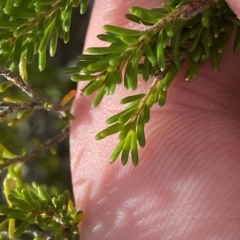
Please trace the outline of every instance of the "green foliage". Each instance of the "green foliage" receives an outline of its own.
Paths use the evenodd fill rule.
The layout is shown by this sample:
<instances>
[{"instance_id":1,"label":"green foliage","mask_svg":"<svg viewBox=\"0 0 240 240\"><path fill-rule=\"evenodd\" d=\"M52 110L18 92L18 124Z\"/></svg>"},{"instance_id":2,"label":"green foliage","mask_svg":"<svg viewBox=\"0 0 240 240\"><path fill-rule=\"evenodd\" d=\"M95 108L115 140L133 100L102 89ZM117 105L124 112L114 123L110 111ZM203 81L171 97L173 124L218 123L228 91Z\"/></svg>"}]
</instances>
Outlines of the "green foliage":
<instances>
[{"instance_id":1,"label":"green foliage","mask_svg":"<svg viewBox=\"0 0 240 240\"><path fill-rule=\"evenodd\" d=\"M198 70L207 60L211 61L213 71L217 73L225 46L233 29L237 27L237 32L235 37L234 52L237 52L240 46L240 22L226 4L224 0L198 0L194 1L180 0L182 1L172 0L168 3L162 4L162 8L146 9L138 7L131 7L125 17L131 21L141 24L138 31L110 25L104 25L105 34L97 35L99 39L108 43L107 47L91 47L86 50L87 54L80 55L76 66L68 69L66 73L73 74L71 78L74 81L91 81L82 89L82 95L88 95L97 92L92 104L93 107L97 106L105 95L113 94L118 84L124 84L126 89L136 90L140 77L145 82L151 80L153 84L143 93L122 99L121 104L128 104L124 110L111 117L106 122L111 125L98 133L95 139L100 140L110 135L118 133L119 141L110 158L111 164L121 155L122 165L126 164L130 155L134 165L138 165L138 147L144 147L146 142L144 131L145 124L150 120L150 108L156 103L162 107L165 103L169 86L185 61L189 64L184 79L190 80L198 75Z\"/></svg>"},{"instance_id":2,"label":"green foliage","mask_svg":"<svg viewBox=\"0 0 240 240\"><path fill-rule=\"evenodd\" d=\"M33 239L46 239L46 237L51 237L55 240L62 239L74 239L74 236L78 236L77 224L82 220L83 216L82 211L76 211L69 197L69 192L65 191L61 194L49 194L43 186L38 185L34 182L30 185L23 184L22 179L22 164L13 165L13 164L8 167L8 173L4 181L4 192L7 202L7 204L0 205L0 210L2 221L0 225L0 231L3 233L6 229L10 238L17 238L21 237L25 234L31 234ZM34 226L38 228L38 231L34 230Z\"/></svg>"},{"instance_id":3,"label":"green foliage","mask_svg":"<svg viewBox=\"0 0 240 240\"><path fill-rule=\"evenodd\" d=\"M60 154L56 152L56 146L69 135L69 120L74 117L70 114L68 102L74 97L76 91L73 90L66 94L72 86L71 82L65 82L63 76L57 77L57 72L51 64L46 65L48 55L52 57L56 53L58 39L61 38L66 43L68 42L72 11L73 7L79 7L80 13L84 13L87 6L87 0L2 0L0 4L0 76L0 119L1 123L0 128L1 132L0 147L0 169L2 178L7 167L8 173L4 180L4 192L7 203L0 206L0 239L32 239L37 240L56 239L79 239L77 226L83 216L82 212L75 209L68 191L63 191L62 195L58 191L70 186L66 182L70 176L64 176L64 184L59 183L61 166L64 159L60 159ZM47 112L54 118L48 123L52 138L48 139L43 138L37 139L30 136L35 129L29 130L38 121L42 121L41 116ZM32 170L32 178L42 181L51 180L46 187L36 183L24 184L26 174L22 174L21 167L24 165L24 170L28 171L32 163L25 165L22 163L34 157L35 165ZM42 154L45 150L50 150L48 155ZM62 132L55 136L56 130ZM59 77L62 82L58 85ZM30 138L31 142L26 143ZM37 74L42 71L41 75ZM47 174L52 176L45 176Z\"/></svg>"},{"instance_id":4,"label":"green foliage","mask_svg":"<svg viewBox=\"0 0 240 240\"><path fill-rule=\"evenodd\" d=\"M36 53L38 56L39 70L42 71L46 65L46 51L48 50L50 56L54 56L57 48L57 40L59 36L66 44L69 40L69 32L71 21L72 7L79 7L81 14L85 12L87 4L87 0L23 0L25 1L17 0L1 0L0 5L0 47L1 51L0 56L0 68L6 67L10 67L15 70L22 61L28 64L32 62Z\"/></svg>"},{"instance_id":5,"label":"green foliage","mask_svg":"<svg viewBox=\"0 0 240 240\"><path fill-rule=\"evenodd\" d=\"M106 94L114 94L116 87L122 83L126 89L134 90L138 88L138 81L152 82L144 93L124 97L119 103L126 105L125 109L106 120L108 126L96 135L96 141L117 133L119 141L110 158L110 163L114 162L120 157L123 165L127 164L129 157L135 166L139 163L138 148L146 146L145 129L145 124L150 121L152 105L157 104L161 107L165 104L169 87L184 63L188 64L185 79L190 80L198 75L198 70L207 60L211 61L213 71L217 72L225 46L233 29L236 28L234 47L233 51L237 52L240 47L240 22L228 7L224 0L172 0L168 3L162 4L161 8L147 9L135 6L130 8L126 18L133 22L140 24L139 30L109 25L104 26L105 33L97 36L100 40L107 42L107 47L92 47L87 49L87 54L79 55L79 60L75 66L66 70L74 82L83 81L89 81L82 91L82 95L87 96L96 93L92 106L97 107ZM6 80L0 83L1 100L0 105L0 120L12 127L33 112L41 110L58 112L61 117L68 121L73 118L66 104L73 98L76 91L71 91L60 101L47 101L37 94L28 83L27 65L35 62L35 55L38 56L38 71L43 71L46 66L47 55L54 56L57 50L58 37L67 43L69 39L69 32L71 20L72 8L79 7L80 13L85 13L88 0L3 0L0 3L0 73ZM75 209L67 191L60 194L54 190L46 188L35 183L29 184L24 184L22 178L22 163L48 149L55 153L54 147L69 134L69 128L64 122L59 128L63 129L60 134L45 142L34 139L35 148L29 151L23 149L17 153L12 153L4 143L0 143L0 169L7 168L7 175L4 181L4 192L7 203L0 206L0 230L1 234L0 238L9 239L23 237L29 235L36 240L52 238L56 240L61 239L75 239L78 234L76 225L82 220L83 214ZM22 91L22 95L15 93L16 87ZM15 73L18 68L19 74Z\"/></svg>"}]
</instances>

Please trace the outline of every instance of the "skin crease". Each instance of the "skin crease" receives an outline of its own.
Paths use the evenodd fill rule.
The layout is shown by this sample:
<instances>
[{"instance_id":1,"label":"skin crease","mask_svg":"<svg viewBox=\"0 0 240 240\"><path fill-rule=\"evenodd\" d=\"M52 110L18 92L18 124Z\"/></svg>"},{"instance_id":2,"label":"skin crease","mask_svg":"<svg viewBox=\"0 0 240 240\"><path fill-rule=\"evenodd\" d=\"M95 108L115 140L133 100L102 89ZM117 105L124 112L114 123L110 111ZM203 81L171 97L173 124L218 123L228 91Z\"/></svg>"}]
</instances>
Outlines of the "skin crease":
<instances>
[{"instance_id":1,"label":"skin crease","mask_svg":"<svg viewBox=\"0 0 240 240\"><path fill-rule=\"evenodd\" d=\"M188 240L240 240L240 134L240 64L240 55L232 55L232 40L225 54L218 74L213 73L208 62L199 70L199 77L187 83L184 79L184 70L179 73L169 89L166 105L162 108L155 106L151 112L151 120L146 126L146 147L139 150L140 160L139 164L136 168L129 162L124 168L119 161L110 166L109 157L117 141L117 136L112 136L100 141L94 141L95 134L106 127L105 120L124 107L119 105L120 99L127 95L136 94L119 86L114 96L107 96L98 108L92 109L91 104L92 97L85 97L77 96L74 102L72 111L76 118L71 124L71 132L70 137L72 178L77 209L83 210L85 216L80 227L81 240L109 239L120 240L126 239L135 240L139 239ZM149 8L160 6L162 1L128 1L118 0L110 1L96 0L92 15L86 40L86 47L104 45L94 37L103 32L102 25L109 23L120 26L130 26L123 16L131 4ZM228 2L232 8L239 6L238 0L234 1L230 0ZM146 86L140 82L138 92L146 91ZM79 84L80 89L84 86ZM235 12L240 13L236 8Z\"/></svg>"}]
</instances>

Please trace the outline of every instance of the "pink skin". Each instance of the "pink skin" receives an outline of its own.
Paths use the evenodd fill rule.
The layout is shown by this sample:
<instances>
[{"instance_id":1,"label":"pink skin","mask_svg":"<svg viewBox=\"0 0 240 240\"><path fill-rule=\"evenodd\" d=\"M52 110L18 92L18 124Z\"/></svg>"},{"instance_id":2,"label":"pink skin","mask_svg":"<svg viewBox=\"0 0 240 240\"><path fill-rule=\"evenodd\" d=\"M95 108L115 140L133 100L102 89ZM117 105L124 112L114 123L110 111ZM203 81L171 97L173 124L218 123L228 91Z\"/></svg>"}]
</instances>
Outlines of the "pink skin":
<instances>
[{"instance_id":1,"label":"pink skin","mask_svg":"<svg viewBox=\"0 0 240 240\"><path fill-rule=\"evenodd\" d=\"M125 96L134 94L120 86L114 96L107 96L103 101L100 106L94 109L90 107L92 97L86 97L77 96L73 105L73 112L76 118L71 125L71 134L70 138L72 177L77 208L83 210L85 216L80 228L82 240L93 240L97 239L121 240L125 239L134 240L140 239L187 240L240 240L240 234L240 97L240 55L233 55L231 51L232 41L222 63L219 74L214 74L208 63L201 68L198 78L188 83L184 81L184 71L178 74L169 91L166 105L162 108L155 106L151 113L151 120L146 126L146 134L147 144L145 148L140 150L140 161L138 166L134 167L130 161L124 168L119 161L110 166L109 157L117 141L117 137L113 136L97 142L93 140L96 133L106 127L105 120L123 107L119 105L119 100ZM130 1L117 0L111 1L97 0L94 7L86 41L86 47L101 45L95 36L103 31L101 25L109 23L121 26L128 26L127 22L123 16L130 5L136 5L148 8L159 6L161 1ZM239 1L227 0L232 8L239 6ZM141 83L138 92L145 92L146 86ZM240 13L236 8L235 12Z\"/></svg>"},{"instance_id":2,"label":"pink skin","mask_svg":"<svg viewBox=\"0 0 240 240\"><path fill-rule=\"evenodd\" d=\"M240 1L236 0L226 0L226 1L235 13L236 14L239 19L240 17Z\"/></svg>"}]
</instances>

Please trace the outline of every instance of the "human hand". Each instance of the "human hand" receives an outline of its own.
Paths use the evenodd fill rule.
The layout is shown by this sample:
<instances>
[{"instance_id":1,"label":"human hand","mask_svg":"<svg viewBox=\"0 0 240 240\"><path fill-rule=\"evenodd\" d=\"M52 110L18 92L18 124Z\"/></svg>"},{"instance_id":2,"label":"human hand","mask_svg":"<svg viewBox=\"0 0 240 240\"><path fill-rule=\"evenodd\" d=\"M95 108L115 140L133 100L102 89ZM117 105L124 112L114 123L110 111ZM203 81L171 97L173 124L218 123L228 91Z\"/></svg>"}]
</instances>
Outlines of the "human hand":
<instances>
[{"instance_id":1,"label":"human hand","mask_svg":"<svg viewBox=\"0 0 240 240\"><path fill-rule=\"evenodd\" d=\"M128 93L123 87L119 87L114 96L107 96L96 109L91 109L91 97L76 97L73 106L73 110L76 120L72 122L70 139L72 175L76 206L84 212L85 217L81 226L81 240L109 239L120 240L126 239L133 240L139 239L210 240L240 240L240 107L240 56L232 54L232 41L225 53L218 74L214 74L208 62L200 69L198 78L186 83L182 71L176 78L171 85L164 108L155 107L151 113L151 120L146 126L146 136L147 146L139 151L140 159L139 165L135 167L129 164L123 167L119 161L111 165L108 160L117 141L116 136L109 137L99 142L94 141L95 134L106 127L105 119L119 111L119 100ZM100 45L95 36L102 32L102 25L109 23L120 26L127 26L128 22L123 16L131 5L136 5L148 8L159 6L161 1L128 1L118 0L110 1L96 0L86 40L86 47ZM231 7L240 16L239 0L228 0ZM137 90L144 93L145 85L141 84Z\"/></svg>"}]
</instances>

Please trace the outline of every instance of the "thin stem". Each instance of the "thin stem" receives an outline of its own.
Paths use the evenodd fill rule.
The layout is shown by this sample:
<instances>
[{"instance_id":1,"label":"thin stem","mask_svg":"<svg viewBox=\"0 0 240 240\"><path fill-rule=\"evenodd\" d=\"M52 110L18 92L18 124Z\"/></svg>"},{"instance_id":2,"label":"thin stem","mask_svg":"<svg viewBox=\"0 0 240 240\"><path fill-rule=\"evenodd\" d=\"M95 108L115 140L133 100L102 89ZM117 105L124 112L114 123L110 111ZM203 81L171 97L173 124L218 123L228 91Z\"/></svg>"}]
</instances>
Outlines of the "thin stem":
<instances>
[{"instance_id":1,"label":"thin stem","mask_svg":"<svg viewBox=\"0 0 240 240\"><path fill-rule=\"evenodd\" d=\"M42 103L41 99L38 96L23 80L19 75L15 74L8 69L6 68L4 68L0 70L0 75L3 75L7 80L12 82L23 91L37 103Z\"/></svg>"},{"instance_id":2,"label":"thin stem","mask_svg":"<svg viewBox=\"0 0 240 240\"><path fill-rule=\"evenodd\" d=\"M69 133L69 126L66 127L66 128L62 130L62 132L50 139L45 142L40 146L30 151L23 156L19 156L15 158L9 159L4 158L1 164L0 163L0 168L1 170L7 167L12 164L21 163L25 162L33 157L34 157L42 153L51 147L58 144L68 137Z\"/></svg>"},{"instance_id":3,"label":"thin stem","mask_svg":"<svg viewBox=\"0 0 240 240\"><path fill-rule=\"evenodd\" d=\"M8 69L6 68L2 68L4 69L0 70L0 75L3 75L7 80L12 82L29 96L32 100L31 102L17 102L13 103L5 102L0 102L0 109L5 109L1 111L0 112L0 118L2 118L7 115L15 111L20 110L32 110L32 111L44 109L46 110L65 111L69 109L65 107L60 103L62 102L52 103L47 103L43 102L37 94L33 91L29 85L27 85L19 75L15 74Z\"/></svg>"}]
</instances>

